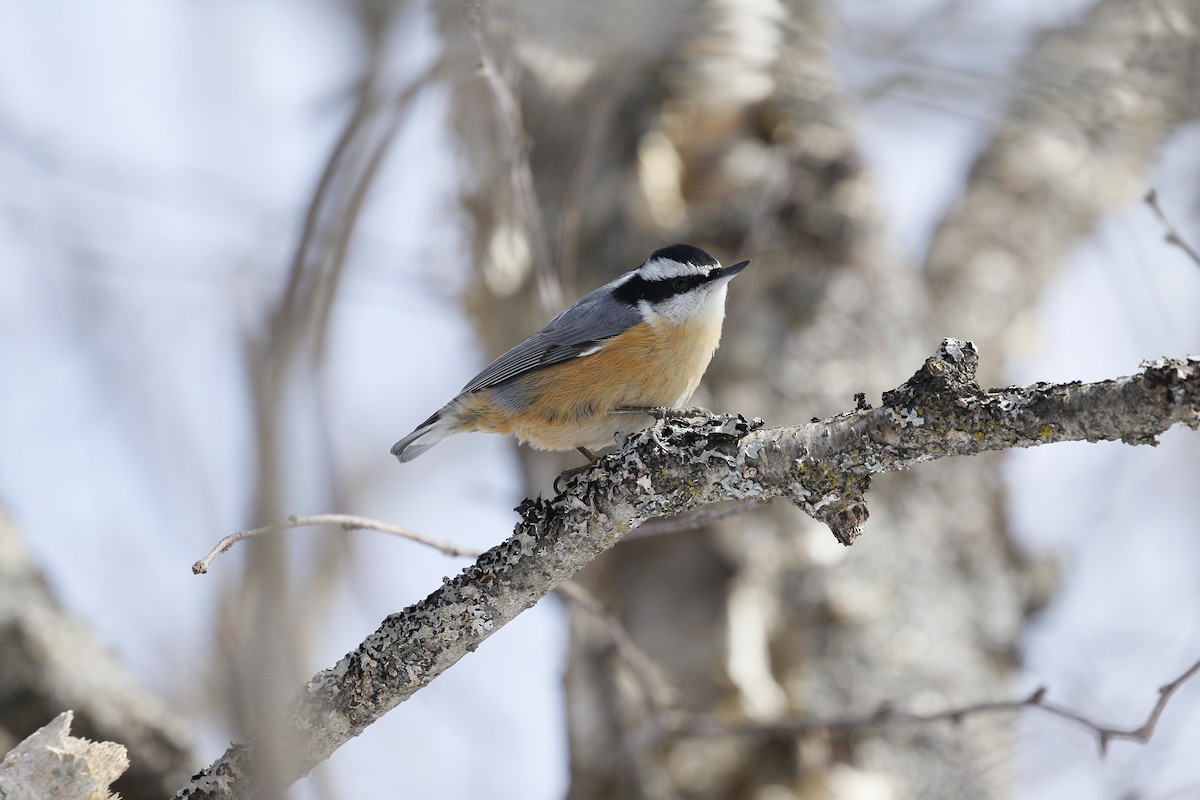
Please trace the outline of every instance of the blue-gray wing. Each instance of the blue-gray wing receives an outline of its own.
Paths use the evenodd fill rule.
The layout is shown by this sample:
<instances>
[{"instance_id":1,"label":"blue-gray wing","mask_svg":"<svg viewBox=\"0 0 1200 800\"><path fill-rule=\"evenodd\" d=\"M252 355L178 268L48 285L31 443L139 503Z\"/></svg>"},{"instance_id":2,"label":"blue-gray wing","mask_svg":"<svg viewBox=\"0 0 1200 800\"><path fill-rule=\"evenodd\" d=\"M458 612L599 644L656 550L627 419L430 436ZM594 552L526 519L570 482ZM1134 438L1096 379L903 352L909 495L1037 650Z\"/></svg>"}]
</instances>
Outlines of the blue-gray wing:
<instances>
[{"instance_id":1,"label":"blue-gray wing","mask_svg":"<svg viewBox=\"0 0 1200 800\"><path fill-rule=\"evenodd\" d=\"M638 311L613 297L611 283L586 295L549 322L544 328L497 358L466 385L460 394L495 386L529 371L576 358L595 349L605 341L639 323L641 319Z\"/></svg>"}]
</instances>

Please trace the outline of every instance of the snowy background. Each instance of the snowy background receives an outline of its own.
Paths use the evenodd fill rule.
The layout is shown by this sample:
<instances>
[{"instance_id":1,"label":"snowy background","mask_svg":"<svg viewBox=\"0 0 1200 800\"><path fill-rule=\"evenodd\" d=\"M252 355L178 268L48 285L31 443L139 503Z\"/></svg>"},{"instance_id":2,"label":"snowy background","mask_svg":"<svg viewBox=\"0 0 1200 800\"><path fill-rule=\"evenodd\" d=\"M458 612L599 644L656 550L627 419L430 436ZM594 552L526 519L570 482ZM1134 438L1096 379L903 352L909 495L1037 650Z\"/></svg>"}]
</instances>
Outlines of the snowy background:
<instances>
[{"instance_id":1,"label":"snowy background","mask_svg":"<svg viewBox=\"0 0 1200 800\"><path fill-rule=\"evenodd\" d=\"M239 550L221 558L207 577L193 577L188 568L223 535L250 525L252 436L243 346L278 296L316 174L348 112L362 47L339 5L311 0L188 3L157 0L0 2L0 499L67 606L86 620L138 676L193 719L198 753L205 764L238 735L207 691L218 599L227 591ZM343 511L378 517L480 549L502 539L512 527L520 486L510 442L482 435L451 439L405 470L387 448L460 387L481 361L455 294L467 274L443 96L433 87L421 93L372 192L333 312L324 394L333 470L355 474L349 507L330 509L304 469L284 500L295 514ZM1051 698L1107 723L1138 724L1164 684L1200 656L1200 443L1191 431L1172 431L1157 449L1106 445L1059 445L1008 455L1009 511L1020 544L1060 562L1061 590L1024 636L1025 671L997 699L1046 685ZM989 3L958 11L948 36L921 5L894 1L844 3L834 43L836 63L858 100L861 138L897 252L917 257L1004 101L1006 71L1038 27L1067 20L1080 3ZM560 693L565 632L558 606L548 600L528 612L317 770L339 797L560 798L568 780ZM1142 204L1115 211L1076 251L1045 297L1024 359L1009 366L1012 382L1091 380L1132 373L1142 358L1200 352L1200 267L1162 241L1162 226ZM1032 712L1022 716L1016 797L1178 798L1200 794L1200 687L1188 686L1164 715L1159 733L1147 747L1118 742L1101 762L1093 736ZM330 665L390 613L427 594L458 566L452 560L376 534L355 533L350 558L303 672ZM1147 179L1186 236L1200 243L1200 127L1176 135ZM436 57L438 42L429 18L414 9L396 29L399 69L415 71ZM929 82L872 92L888 74L928 74ZM309 558L317 531L289 532L289 553ZM317 795L311 778L291 790L297 799Z\"/></svg>"}]
</instances>

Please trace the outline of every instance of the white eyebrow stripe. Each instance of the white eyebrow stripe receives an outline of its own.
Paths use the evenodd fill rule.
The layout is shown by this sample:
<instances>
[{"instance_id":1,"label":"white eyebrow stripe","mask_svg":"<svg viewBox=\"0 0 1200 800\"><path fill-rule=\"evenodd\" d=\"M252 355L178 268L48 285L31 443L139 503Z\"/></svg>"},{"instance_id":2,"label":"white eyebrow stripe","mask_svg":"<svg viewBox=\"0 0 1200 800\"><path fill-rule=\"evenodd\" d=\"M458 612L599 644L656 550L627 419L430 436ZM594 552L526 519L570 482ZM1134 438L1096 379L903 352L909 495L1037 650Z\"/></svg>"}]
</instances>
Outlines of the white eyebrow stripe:
<instances>
[{"instance_id":1,"label":"white eyebrow stripe","mask_svg":"<svg viewBox=\"0 0 1200 800\"><path fill-rule=\"evenodd\" d=\"M672 260L660 259L648 263L642 266L636 273L648 281L668 280L679 277L707 275L714 266L690 264L686 264Z\"/></svg>"}]
</instances>

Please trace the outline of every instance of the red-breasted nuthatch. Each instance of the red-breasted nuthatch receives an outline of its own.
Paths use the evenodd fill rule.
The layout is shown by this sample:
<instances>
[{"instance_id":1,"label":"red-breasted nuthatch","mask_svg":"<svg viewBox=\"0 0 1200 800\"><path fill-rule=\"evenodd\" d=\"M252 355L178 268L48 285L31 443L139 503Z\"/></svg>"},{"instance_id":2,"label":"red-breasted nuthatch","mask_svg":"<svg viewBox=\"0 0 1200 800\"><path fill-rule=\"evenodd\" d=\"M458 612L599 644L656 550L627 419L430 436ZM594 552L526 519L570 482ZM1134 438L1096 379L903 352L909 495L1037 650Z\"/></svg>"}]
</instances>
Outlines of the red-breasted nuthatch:
<instances>
[{"instance_id":1,"label":"red-breasted nuthatch","mask_svg":"<svg viewBox=\"0 0 1200 800\"><path fill-rule=\"evenodd\" d=\"M564 451L577 448L591 459L589 451L613 444L615 433L638 424L625 410L682 407L695 391L718 345L723 322L727 283L750 263L746 260L726 268L698 247L676 244L653 252L640 267L587 294L550 321L546 326L493 361L437 412L393 446L391 452L403 462L411 460L448 436L472 430L514 435L536 449Z\"/></svg>"}]
</instances>

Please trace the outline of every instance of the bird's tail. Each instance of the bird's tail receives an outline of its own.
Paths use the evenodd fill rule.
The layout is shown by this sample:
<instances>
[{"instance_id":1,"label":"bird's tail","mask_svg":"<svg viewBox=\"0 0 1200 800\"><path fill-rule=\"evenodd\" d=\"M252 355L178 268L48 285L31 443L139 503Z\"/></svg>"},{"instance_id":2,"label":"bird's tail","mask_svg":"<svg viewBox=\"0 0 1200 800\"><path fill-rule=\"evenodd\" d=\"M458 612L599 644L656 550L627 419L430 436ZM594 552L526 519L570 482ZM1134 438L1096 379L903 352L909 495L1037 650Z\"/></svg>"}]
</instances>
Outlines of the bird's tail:
<instances>
[{"instance_id":1,"label":"bird's tail","mask_svg":"<svg viewBox=\"0 0 1200 800\"><path fill-rule=\"evenodd\" d=\"M458 432L454 427L452 417L444 416L440 410L419 426L411 433L394 444L390 452L402 462L406 462L415 458L444 439Z\"/></svg>"}]
</instances>

